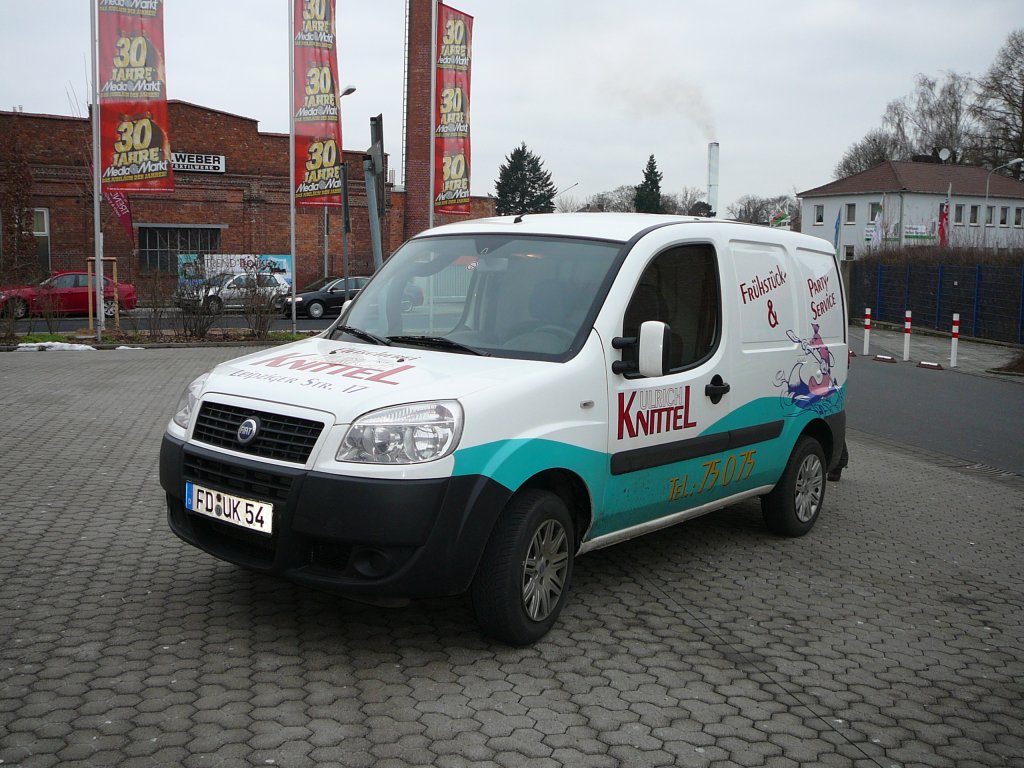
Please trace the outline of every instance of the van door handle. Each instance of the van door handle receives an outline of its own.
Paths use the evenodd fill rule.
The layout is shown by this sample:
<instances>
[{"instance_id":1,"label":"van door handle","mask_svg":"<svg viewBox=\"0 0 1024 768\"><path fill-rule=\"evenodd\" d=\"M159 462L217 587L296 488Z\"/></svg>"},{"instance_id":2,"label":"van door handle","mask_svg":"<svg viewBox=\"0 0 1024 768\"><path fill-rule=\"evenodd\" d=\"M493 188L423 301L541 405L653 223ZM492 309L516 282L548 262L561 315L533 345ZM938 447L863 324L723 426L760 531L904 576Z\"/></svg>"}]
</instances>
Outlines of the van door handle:
<instances>
[{"instance_id":1,"label":"van door handle","mask_svg":"<svg viewBox=\"0 0 1024 768\"><path fill-rule=\"evenodd\" d=\"M729 392L731 388L729 384L725 383L720 374L715 374L710 383L705 386L705 395L708 396L713 404L719 403L723 396Z\"/></svg>"}]
</instances>

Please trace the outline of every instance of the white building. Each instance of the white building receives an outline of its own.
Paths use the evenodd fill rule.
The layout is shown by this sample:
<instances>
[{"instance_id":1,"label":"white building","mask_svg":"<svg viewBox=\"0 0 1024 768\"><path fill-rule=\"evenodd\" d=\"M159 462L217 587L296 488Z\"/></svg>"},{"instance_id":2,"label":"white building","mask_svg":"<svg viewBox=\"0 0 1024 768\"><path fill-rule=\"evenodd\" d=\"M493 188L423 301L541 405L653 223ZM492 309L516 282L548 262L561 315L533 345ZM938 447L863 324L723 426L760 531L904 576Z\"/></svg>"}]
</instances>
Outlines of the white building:
<instances>
[{"instance_id":1,"label":"white building","mask_svg":"<svg viewBox=\"0 0 1024 768\"><path fill-rule=\"evenodd\" d=\"M917 244L940 245L939 223L942 206L949 195L948 244L953 247L1024 248L1024 183L980 167L924 162L888 161L863 172L800 193L802 231L833 242L843 259L854 259L874 248L908 246ZM883 227L876 233L875 219L880 219Z\"/></svg>"}]
</instances>

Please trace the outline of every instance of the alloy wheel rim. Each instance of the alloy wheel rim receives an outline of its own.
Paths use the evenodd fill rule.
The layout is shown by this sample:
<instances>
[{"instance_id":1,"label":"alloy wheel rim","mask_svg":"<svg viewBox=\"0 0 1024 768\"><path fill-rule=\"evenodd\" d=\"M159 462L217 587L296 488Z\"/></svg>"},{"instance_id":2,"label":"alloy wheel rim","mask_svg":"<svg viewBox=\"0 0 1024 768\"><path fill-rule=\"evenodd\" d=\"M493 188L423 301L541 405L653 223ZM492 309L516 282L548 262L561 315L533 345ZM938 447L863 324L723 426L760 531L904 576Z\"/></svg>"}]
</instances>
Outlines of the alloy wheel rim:
<instances>
[{"instance_id":1,"label":"alloy wheel rim","mask_svg":"<svg viewBox=\"0 0 1024 768\"><path fill-rule=\"evenodd\" d=\"M557 520L546 520L535 532L529 546L523 566L522 596L524 607L529 618L535 621L542 621L551 615L558 603L564 589L569 563L568 537L564 528Z\"/></svg>"},{"instance_id":2,"label":"alloy wheel rim","mask_svg":"<svg viewBox=\"0 0 1024 768\"><path fill-rule=\"evenodd\" d=\"M816 514L822 497L823 479L824 474L821 462L817 455L812 454L804 458L797 473L795 487L795 509L798 520L802 523L809 523Z\"/></svg>"}]
</instances>

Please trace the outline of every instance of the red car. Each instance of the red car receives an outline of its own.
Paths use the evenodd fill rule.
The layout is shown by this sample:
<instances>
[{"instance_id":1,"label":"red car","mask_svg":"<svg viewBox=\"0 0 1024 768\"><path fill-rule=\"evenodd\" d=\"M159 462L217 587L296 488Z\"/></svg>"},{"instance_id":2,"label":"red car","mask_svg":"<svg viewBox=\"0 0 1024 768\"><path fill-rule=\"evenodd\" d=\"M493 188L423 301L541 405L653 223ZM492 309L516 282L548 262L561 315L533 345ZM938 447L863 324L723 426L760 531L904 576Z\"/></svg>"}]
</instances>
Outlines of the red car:
<instances>
[{"instance_id":1,"label":"red car","mask_svg":"<svg viewBox=\"0 0 1024 768\"><path fill-rule=\"evenodd\" d=\"M0 288L0 312L10 312L17 320L32 314L88 314L88 274L84 271L59 271L36 285L19 287ZM134 286L126 283L116 283L105 276L104 303L103 309L105 316L112 317L115 313L115 296L122 309L133 309L138 305Z\"/></svg>"}]
</instances>

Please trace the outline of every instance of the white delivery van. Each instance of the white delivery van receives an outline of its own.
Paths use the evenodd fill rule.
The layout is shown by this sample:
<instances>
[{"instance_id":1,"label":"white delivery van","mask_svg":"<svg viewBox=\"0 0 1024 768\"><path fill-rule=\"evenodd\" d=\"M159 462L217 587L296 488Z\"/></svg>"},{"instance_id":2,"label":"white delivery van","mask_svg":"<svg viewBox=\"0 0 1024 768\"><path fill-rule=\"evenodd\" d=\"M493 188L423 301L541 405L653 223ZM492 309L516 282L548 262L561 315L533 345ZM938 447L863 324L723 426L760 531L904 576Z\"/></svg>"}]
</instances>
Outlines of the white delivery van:
<instances>
[{"instance_id":1,"label":"white delivery van","mask_svg":"<svg viewBox=\"0 0 1024 768\"><path fill-rule=\"evenodd\" d=\"M713 220L633 214L565 214L475 220L425 231L396 252L328 330L309 340L261 351L220 365L188 386L162 440L160 468L171 530L187 542L239 566L368 599L450 595L469 591L483 632L511 644L529 644L550 629L567 599L576 556L753 497L760 497L768 529L791 537L808 533L821 512L828 470L838 464L844 443L848 320L832 245L819 238L757 226ZM423 290L423 305L404 313L401 301L410 282Z\"/></svg>"}]
</instances>

